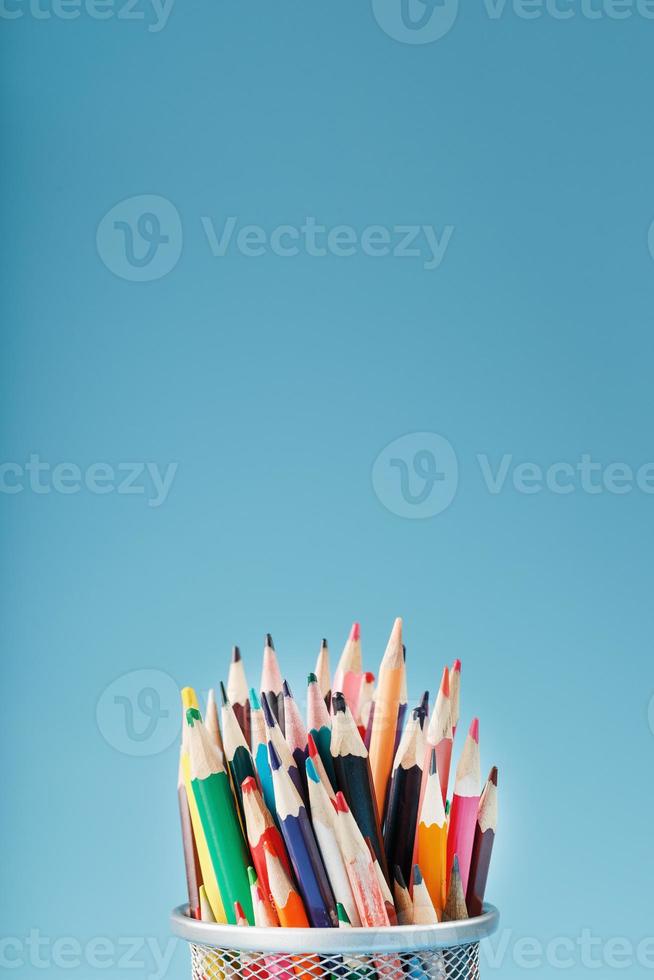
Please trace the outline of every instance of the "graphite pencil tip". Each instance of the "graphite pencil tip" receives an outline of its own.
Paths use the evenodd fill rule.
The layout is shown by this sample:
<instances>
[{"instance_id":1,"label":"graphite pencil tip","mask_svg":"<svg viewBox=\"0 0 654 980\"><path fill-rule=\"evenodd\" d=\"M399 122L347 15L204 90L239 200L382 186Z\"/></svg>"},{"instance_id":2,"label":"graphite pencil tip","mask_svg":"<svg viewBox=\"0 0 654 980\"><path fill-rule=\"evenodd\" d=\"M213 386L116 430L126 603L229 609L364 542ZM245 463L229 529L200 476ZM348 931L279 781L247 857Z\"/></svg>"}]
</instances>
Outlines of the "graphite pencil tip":
<instances>
[{"instance_id":1,"label":"graphite pencil tip","mask_svg":"<svg viewBox=\"0 0 654 980\"><path fill-rule=\"evenodd\" d=\"M266 633L266 646L273 650L275 650L274 643L272 637L270 633Z\"/></svg>"},{"instance_id":2,"label":"graphite pencil tip","mask_svg":"<svg viewBox=\"0 0 654 980\"><path fill-rule=\"evenodd\" d=\"M232 655L231 662L234 663L241 661L241 654L240 649L236 644L232 650Z\"/></svg>"},{"instance_id":3,"label":"graphite pencil tip","mask_svg":"<svg viewBox=\"0 0 654 980\"><path fill-rule=\"evenodd\" d=\"M402 872L399 866L395 864L394 871L394 878L397 883L402 889L406 889L406 883L403 876Z\"/></svg>"},{"instance_id":4,"label":"graphite pencil tip","mask_svg":"<svg viewBox=\"0 0 654 980\"><path fill-rule=\"evenodd\" d=\"M423 877L419 866L416 864L413 869L413 874L414 884L420 885L423 881Z\"/></svg>"},{"instance_id":5,"label":"graphite pencil tip","mask_svg":"<svg viewBox=\"0 0 654 980\"><path fill-rule=\"evenodd\" d=\"M496 786L498 785L498 766L493 766L490 771L488 781L492 783Z\"/></svg>"},{"instance_id":6,"label":"graphite pencil tip","mask_svg":"<svg viewBox=\"0 0 654 980\"><path fill-rule=\"evenodd\" d=\"M321 649L327 649L328 647L328 642L326 638L322 638L321 645Z\"/></svg>"},{"instance_id":7,"label":"graphite pencil tip","mask_svg":"<svg viewBox=\"0 0 654 980\"><path fill-rule=\"evenodd\" d=\"M406 652L407 654L406 645L404 644L402 644L402 651L403 659L406 663Z\"/></svg>"},{"instance_id":8,"label":"graphite pencil tip","mask_svg":"<svg viewBox=\"0 0 654 980\"><path fill-rule=\"evenodd\" d=\"M336 692L332 694L332 704L334 712L340 712L345 713L347 706L346 700L344 694L340 692Z\"/></svg>"},{"instance_id":9,"label":"graphite pencil tip","mask_svg":"<svg viewBox=\"0 0 654 980\"><path fill-rule=\"evenodd\" d=\"M284 680L283 683L282 687L284 696L287 697L291 698L292 697L292 693L291 691L287 680Z\"/></svg>"},{"instance_id":10,"label":"graphite pencil tip","mask_svg":"<svg viewBox=\"0 0 654 980\"><path fill-rule=\"evenodd\" d=\"M437 772L437 761L436 748L432 747L430 758L429 769L429 775L435 775Z\"/></svg>"},{"instance_id":11,"label":"graphite pencil tip","mask_svg":"<svg viewBox=\"0 0 654 980\"><path fill-rule=\"evenodd\" d=\"M452 867L452 874L458 875L460 872L459 863L459 859L456 853L453 858Z\"/></svg>"},{"instance_id":12,"label":"graphite pencil tip","mask_svg":"<svg viewBox=\"0 0 654 980\"><path fill-rule=\"evenodd\" d=\"M229 701L224 684L221 680L220 687L222 700L222 704L225 706L229 704Z\"/></svg>"},{"instance_id":13,"label":"graphite pencil tip","mask_svg":"<svg viewBox=\"0 0 654 980\"><path fill-rule=\"evenodd\" d=\"M261 706L263 710L265 722L268 728L274 728L276 724L276 718L271 708L266 692L261 692Z\"/></svg>"},{"instance_id":14,"label":"graphite pencil tip","mask_svg":"<svg viewBox=\"0 0 654 980\"><path fill-rule=\"evenodd\" d=\"M469 732L470 737L477 743L479 742L479 722L478 718L474 718L471 723L470 727Z\"/></svg>"}]
</instances>

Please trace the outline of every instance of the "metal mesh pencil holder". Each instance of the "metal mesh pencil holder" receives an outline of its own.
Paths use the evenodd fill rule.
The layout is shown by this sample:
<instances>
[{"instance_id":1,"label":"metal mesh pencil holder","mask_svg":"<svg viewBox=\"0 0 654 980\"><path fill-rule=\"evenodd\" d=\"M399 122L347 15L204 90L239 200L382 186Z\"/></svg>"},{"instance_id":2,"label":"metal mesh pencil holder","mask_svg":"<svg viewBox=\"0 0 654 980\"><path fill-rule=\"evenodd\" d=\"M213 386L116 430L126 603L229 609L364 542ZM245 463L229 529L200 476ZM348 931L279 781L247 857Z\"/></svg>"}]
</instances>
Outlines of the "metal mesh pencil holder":
<instances>
[{"instance_id":1,"label":"metal mesh pencil holder","mask_svg":"<svg viewBox=\"0 0 654 980\"><path fill-rule=\"evenodd\" d=\"M341 980L477 980L479 976L479 942L496 930L499 920L499 911L491 905L485 905L483 914L476 918L426 927L410 926L340 929L241 928L197 921L186 916L186 907L180 907L172 913L172 927L174 934L191 944L192 980Z\"/></svg>"}]
</instances>

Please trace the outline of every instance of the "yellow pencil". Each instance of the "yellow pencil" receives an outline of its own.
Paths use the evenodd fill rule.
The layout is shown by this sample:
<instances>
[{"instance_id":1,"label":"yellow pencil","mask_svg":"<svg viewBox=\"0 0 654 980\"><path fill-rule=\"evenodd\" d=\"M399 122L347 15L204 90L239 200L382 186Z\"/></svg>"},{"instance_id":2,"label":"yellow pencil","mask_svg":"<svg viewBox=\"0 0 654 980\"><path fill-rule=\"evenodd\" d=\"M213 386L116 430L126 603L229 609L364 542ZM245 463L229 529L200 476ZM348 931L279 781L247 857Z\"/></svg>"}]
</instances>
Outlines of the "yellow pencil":
<instances>
[{"instance_id":1,"label":"yellow pencil","mask_svg":"<svg viewBox=\"0 0 654 980\"><path fill-rule=\"evenodd\" d=\"M437 914L441 916L446 900L447 858L447 820L443 804L439 775L437 770L436 749L432 747L426 786L419 819L414 854L414 864L419 865L423 875L424 881Z\"/></svg>"}]
</instances>

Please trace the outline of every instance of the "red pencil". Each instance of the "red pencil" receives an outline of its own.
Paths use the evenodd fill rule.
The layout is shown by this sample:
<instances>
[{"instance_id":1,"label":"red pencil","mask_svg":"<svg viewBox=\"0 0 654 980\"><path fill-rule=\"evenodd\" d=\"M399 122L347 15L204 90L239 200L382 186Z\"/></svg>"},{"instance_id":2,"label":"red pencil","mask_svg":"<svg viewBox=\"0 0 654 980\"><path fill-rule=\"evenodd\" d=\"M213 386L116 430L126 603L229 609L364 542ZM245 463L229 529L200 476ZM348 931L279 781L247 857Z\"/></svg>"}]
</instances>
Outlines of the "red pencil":
<instances>
[{"instance_id":1,"label":"red pencil","mask_svg":"<svg viewBox=\"0 0 654 980\"><path fill-rule=\"evenodd\" d=\"M466 897L468 912L471 917L482 915L484 897L497 824L497 790L498 772L497 767L492 767L480 800L475 832Z\"/></svg>"},{"instance_id":2,"label":"red pencil","mask_svg":"<svg viewBox=\"0 0 654 980\"><path fill-rule=\"evenodd\" d=\"M250 777L244 780L241 786L248 842L255 869L265 896L272 902L270 886L267 869L264 846L266 841L272 844L276 853L290 877L291 871L290 863L283 840L264 801L260 790L254 778Z\"/></svg>"}]
</instances>

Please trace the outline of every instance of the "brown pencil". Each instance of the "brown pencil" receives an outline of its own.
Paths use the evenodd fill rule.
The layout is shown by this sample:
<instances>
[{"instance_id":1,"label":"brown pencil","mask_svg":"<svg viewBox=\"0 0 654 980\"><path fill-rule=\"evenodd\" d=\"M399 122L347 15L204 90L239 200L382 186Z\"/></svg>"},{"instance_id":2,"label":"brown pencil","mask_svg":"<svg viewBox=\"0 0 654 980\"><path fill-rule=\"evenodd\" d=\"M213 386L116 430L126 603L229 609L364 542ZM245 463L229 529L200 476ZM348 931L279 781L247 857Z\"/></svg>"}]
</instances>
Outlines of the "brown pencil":
<instances>
[{"instance_id":1,"label":"brown pencil","mask_svg":"<svg viewBox=\"0 0 654 980\"><path fill-rule=\"evenodd\" d=\"M466 897L468 913L472 917L482 914L484 897L496 830L498 806L497 801L497 790L498 772L497 767L492 767L487 782L480 799L471 860Z\"/></svg>"}]
</instances>

